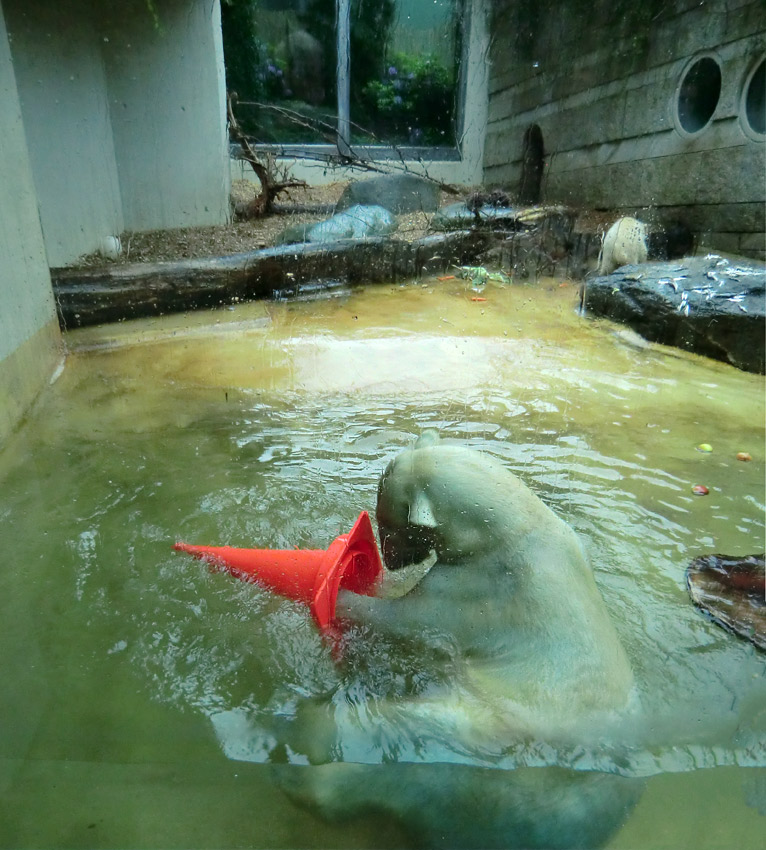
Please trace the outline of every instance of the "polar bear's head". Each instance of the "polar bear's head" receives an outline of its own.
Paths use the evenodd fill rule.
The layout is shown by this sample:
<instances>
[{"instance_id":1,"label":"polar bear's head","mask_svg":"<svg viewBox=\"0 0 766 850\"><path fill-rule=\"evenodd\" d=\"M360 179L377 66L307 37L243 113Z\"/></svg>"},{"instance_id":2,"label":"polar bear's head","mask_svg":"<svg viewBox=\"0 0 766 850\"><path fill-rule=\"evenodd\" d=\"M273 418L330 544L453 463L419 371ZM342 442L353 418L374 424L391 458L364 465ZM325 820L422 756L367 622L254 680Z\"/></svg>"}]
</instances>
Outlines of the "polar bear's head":
<instances>
[{"instance_id":1,"label":"polar bear's head","mask_svg":"<svg viewBox=\"0 0 766 850\"><path fill-rule=\"evenodd\" d=\"M517 498L521 490L529 492L519 480L497 461L487 455L466 448L441 444L434 432L426 432L411 449L405 450L390 462L379 483L376 513L384 561L388 569L396 569L425 559L433 548L441 563L455 563L480 556L498 548L519 525L528 525L530 510L547 510L536 498L530 506L530 497Z\"/></svg>"}]
</instances>

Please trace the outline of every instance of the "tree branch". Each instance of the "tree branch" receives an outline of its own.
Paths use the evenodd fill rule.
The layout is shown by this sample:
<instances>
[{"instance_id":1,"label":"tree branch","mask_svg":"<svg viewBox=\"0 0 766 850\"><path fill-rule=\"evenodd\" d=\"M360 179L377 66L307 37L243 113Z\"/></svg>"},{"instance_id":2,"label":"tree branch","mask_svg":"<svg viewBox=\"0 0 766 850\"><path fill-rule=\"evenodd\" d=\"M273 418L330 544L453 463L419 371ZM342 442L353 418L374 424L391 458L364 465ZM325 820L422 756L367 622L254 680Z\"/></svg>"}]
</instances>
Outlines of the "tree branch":
<instances>
[{"instance_id":1,"label":"tree branch","mask_svg":"<svg viewBox=\"0 0 766 850\"><path fill-rule=\"evenodd\" d=\"M389 147L397 154L398 165L386 167L374 162L363 156L363 152L348 144L349 154L343 154L339 151L335 154L304 152L296 154L296 158L320 160L330 165L351 167L367 171L385 174L395 172L416 174L437 185L443 190L459 195L462 190L458 187L432 177L428 173L427 168L421 159L417 160L423 168L423 175L411 168L405 159L404 153L399 146L380 140L373 132L353 122L349 122L352 127L371 137L373 144ZM272 104L241 101L240 106L249 106L272 111L294 124L310 130L315 133L327 143L337 148L338 136L336 128L331 124L316 118L310 118L296 111ZM242 145L246 160L250 161L250 157L255 155L249 142L241 132L237 140Z\"/></svg>"},{"instance_id":2,"label":"tree branch","mask_svg":"<svg viewBox=\"0 0 766 850\"><path fill-rule=\"evenodd\" d=\"M233 106L237 101L237 94L233 92L227 96L227 107L230 135L242 148L245 160L250 164L258 179L261 187L261 192L238 213L244 217L249 218L260 217L272 211L274 198L286 189L300 187L306 188L306 182L299 180L277 180L273 163L264 162L253 149L248 139L241 129L234 115Z\"/></svg>"}]
</instances>

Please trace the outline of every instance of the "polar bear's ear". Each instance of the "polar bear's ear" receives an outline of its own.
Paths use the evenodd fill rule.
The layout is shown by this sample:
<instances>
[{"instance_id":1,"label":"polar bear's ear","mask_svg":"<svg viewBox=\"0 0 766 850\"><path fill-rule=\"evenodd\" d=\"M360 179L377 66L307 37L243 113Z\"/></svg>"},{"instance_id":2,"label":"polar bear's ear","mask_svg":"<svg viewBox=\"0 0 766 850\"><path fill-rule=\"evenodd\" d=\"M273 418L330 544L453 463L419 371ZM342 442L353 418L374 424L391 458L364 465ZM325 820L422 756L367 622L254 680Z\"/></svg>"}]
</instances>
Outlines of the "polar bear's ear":
<instances>
[{"instance_id":1,"label":"polar bear's ear","mask_svg":"<svg viewBox=\"0 0 766 850\"><path fill-rule=\"evenodd\" d=\"M439 437L438 432L434 429L428 429L422 433L415 443L415 448L418 449L434 445L439 442Z\"/></svg>"},{"instance_id":2,"label":"polar bear's ear","mask_svg":"<svg viewBox=\"0 0 766 850\"><path fill-rule=\"evenodd\" d=\"M421 491L415 495L409 506L408 519L408 524L422 527L433 528L437 528L437 523L432 510L428 497Z\"/></svg>"}]
</instances>

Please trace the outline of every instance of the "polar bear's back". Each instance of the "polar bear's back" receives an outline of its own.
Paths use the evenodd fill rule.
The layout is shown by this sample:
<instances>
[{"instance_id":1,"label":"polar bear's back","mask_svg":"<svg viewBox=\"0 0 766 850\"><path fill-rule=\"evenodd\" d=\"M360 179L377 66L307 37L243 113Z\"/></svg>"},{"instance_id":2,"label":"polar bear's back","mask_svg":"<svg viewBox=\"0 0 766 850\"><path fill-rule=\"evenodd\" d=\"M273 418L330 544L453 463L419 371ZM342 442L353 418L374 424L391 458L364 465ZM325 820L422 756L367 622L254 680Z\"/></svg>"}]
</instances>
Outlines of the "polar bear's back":
<instances>
[{"instance_id":1,"label":"polar bear's back","mask_svg":"<svg viewBox=\"0 0 766 850\"><path fill-rule=\"evenodd\" d=\"M621 217L611 226L604 237L602 248L599 258L598 275L606 275L623 265L643 263L647 260L648 253L646 225L637 219L630 217Z\"/></svg>"}]
</instances>

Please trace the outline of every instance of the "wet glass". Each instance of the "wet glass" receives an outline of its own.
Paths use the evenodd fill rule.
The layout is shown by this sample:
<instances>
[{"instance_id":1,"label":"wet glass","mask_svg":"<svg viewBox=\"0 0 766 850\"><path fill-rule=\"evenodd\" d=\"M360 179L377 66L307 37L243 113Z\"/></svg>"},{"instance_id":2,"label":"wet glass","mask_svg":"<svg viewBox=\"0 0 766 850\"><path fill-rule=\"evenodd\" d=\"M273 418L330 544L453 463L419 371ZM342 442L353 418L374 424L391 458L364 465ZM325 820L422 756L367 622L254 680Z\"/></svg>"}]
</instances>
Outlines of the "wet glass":
<instances>
[{"instance_id":1,"label":"wet glass","mask_svg":"<svg viewBox=\"0 0 766 850\"><path fill-rule=\"evenodd\" d=\"M2 846L77 846L403 847L416 840L403 824L375 814L327 822L299 801L314 778L328 788L314 759L322 717L336 725L336 770L364 769L355 791L417 780L432 789L514 788L541 808L540 823L551 824L549 782L617 787L591 810L592 822L615 827L609 848L649 846L659 827L674 846L721 847L721 827L732 846L755 847L762 835L764 660L752 645L723 631L692 606L683 583L686 564L701 552L758 550L764 534L762 378L703 358L637 341L607 321L586 322L576 314L574 291L563 281L542 278L537 286L488 284L478 303L467 281L428 281L341 290L319 300L268 302L71 332L66 369L1 456L4 617L0 623L0 673L9 686L2 697ZM231 578L170 549L177 538L199 544L316 549L348 531L361 508L374 512L378 480L387 463L426 428L437 428L446 442L486 451L518 475L579 534L633 669L643 713L599 729L596 741L572 748L522 736L458 747L461 734L439 715L415 724L380 711L384 703L424 696L446 686L465 696L462 663L446 643L426 647L357 628L339 665L302 606ZM495 821L476 804L450 813L454 828ZM700 482L710 489L704 498L691 491Z\"/></svg>"}]
</instances>

